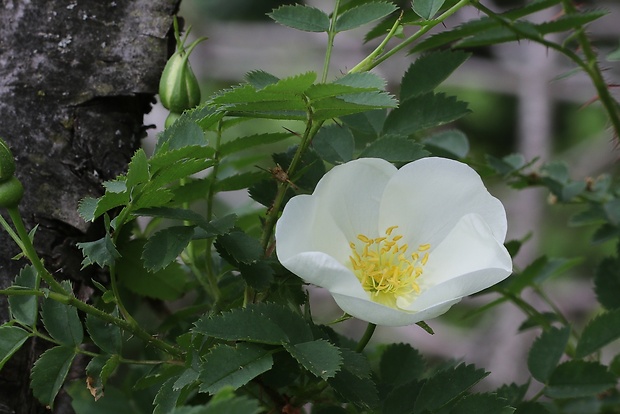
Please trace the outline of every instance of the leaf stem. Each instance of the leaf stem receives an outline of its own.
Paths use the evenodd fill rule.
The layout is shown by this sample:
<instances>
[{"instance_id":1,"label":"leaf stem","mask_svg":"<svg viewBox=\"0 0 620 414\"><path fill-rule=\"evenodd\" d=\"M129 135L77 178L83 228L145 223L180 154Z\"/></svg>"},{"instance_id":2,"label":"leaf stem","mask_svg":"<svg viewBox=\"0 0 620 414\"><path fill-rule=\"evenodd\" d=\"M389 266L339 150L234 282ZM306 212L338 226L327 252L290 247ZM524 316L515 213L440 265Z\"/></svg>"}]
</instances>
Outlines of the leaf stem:
<instances>
[{"instance_id":1,"label":"leaf stem","mask_svg":"<svg viewBox=\"0 0 620 414\"><path fill-rule=\"evenodd\" d=\"M327 80L329 70L329 66L331 58L333 47L334 39L336 35L336 22L338 17L338 13L340 2L340 0L336 0L333 13L331 17L330 26L328 30L328 40L323 69L322 78L321 82L325 83Z\"/></svg>"},{"instance_id":2,"label":"leaf stem","mask_svg":"<svg viewBox=\"0 0 620 414\"><path fill-rule=\"evenodd\" d=\"M95 307L87 304L70 295L63 291L62 293L56 292L46 292L41 290L27 289L19 289L9 288L0 290L0 295L13 296L32 296L47 297L61 303L72 306L88 314L90 314L129 332L148 343L168 354L177 357L183 357L184 353L174 346L152 336L138 325L134 325L123 319L118 318Z\"/></svg>"},{"instance_id":3,"label":"leaf stem","mask_svg":"<svg viewBox=\"0 0 620 414\"><path fill-rule=\"evenodd\" d=\"M362 352L370 340L373 335L376 328L376 324L370 323L368 323L368 325L362 337L358 343L355 352L360 353Z\"/></svg>"},{"instance_id":4,"label":"leaf stem","mask_svg":"<svg viewBox=\"0 0 620 414\"><path fill-rule=\"evenodd\" d=\"M349 71L349 73L363 72L371 70L418 39L439 24L443 23L450 16L463 7L469 4L471 0L461 0L435 19L424 22L424 26L415 33L382 55L380 55L387 42L394 34L400 23L400 17L397 21L386 38L370 55Z\"/></svg>"}]
</instances>

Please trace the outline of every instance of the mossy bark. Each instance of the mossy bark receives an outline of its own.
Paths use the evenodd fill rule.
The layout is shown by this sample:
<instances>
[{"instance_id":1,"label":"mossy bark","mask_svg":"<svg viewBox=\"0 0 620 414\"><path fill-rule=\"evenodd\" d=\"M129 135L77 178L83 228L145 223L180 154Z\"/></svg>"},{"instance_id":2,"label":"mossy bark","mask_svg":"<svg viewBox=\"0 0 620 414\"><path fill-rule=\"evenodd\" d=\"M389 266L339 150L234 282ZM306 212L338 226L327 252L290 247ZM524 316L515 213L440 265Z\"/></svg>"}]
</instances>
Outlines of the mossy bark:
<instances>
[{"instance_id":1,"label":"mossy bark","mask_svg":"<svg viewBox=\"0 0 620 414\"><path fill-rule=\"evenodd\" d=\"M0 102L0 134L11 147L17 162L16 174L26 189L20 210L28 226L39 225L35 241L38 251L58 277L72 280L86 301L90 293L89 284L92 270L80 270L81 254L75 247L75 241L93 239L97 229L82 220L77 213L78 200L88 195L101 195L101 183L122 173L144 134L143 114L148 112L157 89L159 77L173 46L169 39L172 18L180 0L30 0L7 0L0 11ZM31 364L40 352L41 344L31 342L26 345L0 372L0 413L29 413L50 412L35 401L29 391L29 372ZM8 235L0 231L0 288L8 287L25 262L10 260L18 251ZM54 410L57 414L73 412L61 393ZM8 311L6 297L0 297L0 323L8 319Z\"/></svg>"}]
</instances>

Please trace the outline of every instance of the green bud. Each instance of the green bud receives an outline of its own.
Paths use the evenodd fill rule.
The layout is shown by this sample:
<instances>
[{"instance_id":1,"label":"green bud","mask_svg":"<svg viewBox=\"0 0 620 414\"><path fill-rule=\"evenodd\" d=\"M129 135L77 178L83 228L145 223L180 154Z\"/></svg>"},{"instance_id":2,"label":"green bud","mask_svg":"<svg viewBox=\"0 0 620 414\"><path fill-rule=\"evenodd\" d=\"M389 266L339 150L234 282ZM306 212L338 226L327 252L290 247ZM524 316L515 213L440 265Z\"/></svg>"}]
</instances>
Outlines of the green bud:
<instances>
[{"instance_id":1,"label":"green bud","mask_svg":"<svg viewBox=\"0 0 620 414\"><path fill-rule=\"evenodd\" d=\"M169 113L165 121L165 123L164 127L167 128L173 124L181 115L181 114L174 112L169 112Z\"/></svg>"},{"instance_id":2,"label":"green bud","mask_svg":"<svg viewBox=\"0 0 620 414\"><path fill-rule=\"evenodd\" d=\"M7 180L0 183L0 208L12 208L17 207L22 198L24 191L24 189L21 183L16 177L13 176Z\"/></svg>"},{"instance_id":3,"label":"green bud","mask_svg":"<svg viewBox=\"0 0 620 414\"><path fill-rule=\"evenodd\" d=\"M191 67L188 59L191 52L196 45L205 38L195 40L186 50L181 44L178 49L170 58L166 64L159 83L159 94L162 105L172 112L181 113L186 109L190 109L196 106L200 103L201 97L200 89L198 81Z\"/></svg>"},{"instance_id":4,"label":"green bud","mask_svg":"<svg viewBox=\"0 0 620 414\"><path fill-rule=\"evenodd\" d=\"M13 155L11 151L5 141L0 138L0 182L6 181L13 177L15 170L15 163Z\"/></svg>"}]
</instances>

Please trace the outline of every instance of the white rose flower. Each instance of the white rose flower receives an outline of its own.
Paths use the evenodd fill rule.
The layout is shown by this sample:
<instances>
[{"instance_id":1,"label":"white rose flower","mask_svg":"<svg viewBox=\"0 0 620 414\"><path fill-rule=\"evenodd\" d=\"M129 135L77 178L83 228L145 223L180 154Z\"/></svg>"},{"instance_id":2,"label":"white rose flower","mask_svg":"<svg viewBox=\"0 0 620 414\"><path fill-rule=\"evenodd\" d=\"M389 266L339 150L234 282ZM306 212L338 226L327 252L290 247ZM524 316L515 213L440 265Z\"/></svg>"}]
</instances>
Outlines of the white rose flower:
<instances>
[{"instance_id":1,"label":"white rose flower","mask_svg":"<svg viewBox=\"0 0 620 414\"><path fill-rule=\"evenodd\" d=\"M512 273L512 261L503 244L507 227L505 210L501 202L489 194L478 174L466 164L443 158L424 158L408 164L399 169L383 159L363 158L335 167L320 180L313 194L296 196L288 202L276 226L276 251L281 264L307 282L327 289L343 311L355 317L377 325L399 326L412 324L439 316L465 296L478 292L503 280Z\"/></svg>"}]
</instances>

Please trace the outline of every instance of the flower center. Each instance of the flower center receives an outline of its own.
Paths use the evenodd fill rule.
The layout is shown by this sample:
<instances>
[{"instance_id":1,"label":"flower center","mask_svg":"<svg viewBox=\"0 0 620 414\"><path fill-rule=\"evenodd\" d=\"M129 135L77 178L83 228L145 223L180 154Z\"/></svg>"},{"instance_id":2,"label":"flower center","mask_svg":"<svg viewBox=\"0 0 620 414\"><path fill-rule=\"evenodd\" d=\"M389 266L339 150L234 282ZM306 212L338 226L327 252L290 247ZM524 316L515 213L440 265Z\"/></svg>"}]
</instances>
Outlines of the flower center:
<instances>
[{"instance_id":1,"label":"flower center","mask_svg":"<svg viewBox=\"0 0 620 414\"><path fill-rule=\"evenodd\" d=\"M411 253L408 244L399 244L403 236L392 233L399 226L393 226L386 229L385 236L372 239L362 234L357 235L358 242L349 242L352 253L349 257L352 270L359 280L363 288L369 293L373 301L392 307L397 308L397 299L399 305L409 305L413 300L414 296L420 292L420 287L417 279L422 275L424 265L428 262L430 244L419 245L417 249Z\"/></svg>"}]
</instances>

